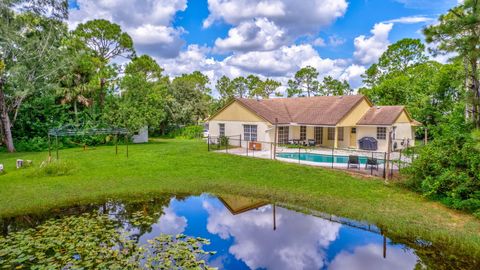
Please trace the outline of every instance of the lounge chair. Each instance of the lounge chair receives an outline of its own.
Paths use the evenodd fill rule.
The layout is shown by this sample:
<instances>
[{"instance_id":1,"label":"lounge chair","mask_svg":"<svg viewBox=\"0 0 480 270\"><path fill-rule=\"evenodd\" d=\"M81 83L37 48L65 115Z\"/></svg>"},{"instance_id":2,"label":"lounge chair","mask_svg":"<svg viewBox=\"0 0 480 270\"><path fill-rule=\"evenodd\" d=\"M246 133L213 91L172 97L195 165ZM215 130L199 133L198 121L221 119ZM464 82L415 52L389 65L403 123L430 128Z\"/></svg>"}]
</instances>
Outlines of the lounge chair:
<instances>
[{"instance_id":1,"label":"lounge chair","mask_svg":"<svg viewBox=\"0 0 480 270\"><path fill-rule=\"evenodd\" d=\"M356 166L356 168L360 169L360 164L359 157L355 155L350 155L348 159L348 162L347 167L349 170L350 166Z\"/></svg>"},{"instance_id":2,"label":"lounge chair","mask_svg":"<svg viewBox=\"0 0 480 270\"><path fill-rule=\"evenodd\" d=\"M308 146L310 147L314 147L316 145L316 141L312 139L309 139L308 142Z\"/></svg>"},{"instance_id":3,"label":"lounge chair","mask_svg":"<svg viewBox=\"0 0 480 270\"><path fill-rule=\"evenodd\" d=\"M379 167L378 160L377 158L368 157L367 160L366 164L365 165L365 169L368 169L368 165L369 166L373 169L377 170L377 172Z\"/></svg>"}]
</instances>

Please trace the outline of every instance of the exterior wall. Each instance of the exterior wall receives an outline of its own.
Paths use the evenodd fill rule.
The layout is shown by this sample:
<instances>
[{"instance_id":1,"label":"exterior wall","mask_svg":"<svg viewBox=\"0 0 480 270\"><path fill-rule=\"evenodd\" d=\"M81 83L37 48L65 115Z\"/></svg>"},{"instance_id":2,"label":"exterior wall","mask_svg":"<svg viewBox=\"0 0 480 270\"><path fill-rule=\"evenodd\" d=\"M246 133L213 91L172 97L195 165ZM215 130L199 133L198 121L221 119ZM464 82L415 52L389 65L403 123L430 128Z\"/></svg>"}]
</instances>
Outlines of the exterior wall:
<instances>
[{"instance_id":1,"label":"exterior wall","mask_svg":"<svg viewBox=\"0 0 480 270\"><path fill-rule=\"evenodd\" d=\"M408 116L404 110L397 119L395 123L410 123L411 121L409 117Z\"/></svg>"},{"instance_id":2,"label":"exterior wall","mask_svg":"<svg viewBox=\"0 0 480 270\"><path fill-rule=\"evenodd\" d=\"M257 125L257 141L268 142L273 142L274 134L274 127L265 122L229 121L224 121L210 120L209 123L209 135L216 137L220 135L219 126L220 122L221 123L225 124L225 136L236 136L241 135L243 142L244 140L244 125ZM242 143L244 146L246 145Z\"/></svg>"},{"instance_id":3,"label":"exterior wall","mask_svg":"<svg viewBox=\"0 0 480 270\"><path fill-rule=\"evenodd\" d=\"M407 147L407 141L410 147L415 145L415 139L414 135L415 131L414 127L412 127L410 123L395 123L396 130L395 131L395 138L394 142L397 142L397 149L401 149Z\"/></svg>"},{"instance_id":4,"label":"exterior wall","mask_svg":"<svg viewBox=\"0 0 480 270\"><path fill-rule=\"evenodd\" d=\"M382 152L386 152L388 143L387 139L381 140L377 139L377 126L358 126L357 129L357 140L359 140L363 138L364 137L372 137L378 140L378 150L376 151ZM388 128L390 127L387 127L387 138L388 136Z\"/></svg>"},{"instance_id":5,"label":"exterior wall","mask_svg":"<svg viewBox=\"0 0 480 270\"><path fill-rule=\"evenodd\" d=\"M339 127L347 127L356 126L356 125L365 114L371 107L370 103L365 99L367 98L363 98L362 101L353 108L337 125Z\"/></svg>"},{"instance_id":6,"label":"exterior wall","mask_svg":"<svg viewBox=\"0 0 480 270\"><path fill-rule=\"evenodd\" d=\"M212 118L211 118L209 122L214 121L230 121L251 122L268 122L263 119L244 107L236 101L235 101Z\"/></svg>"},{"instance_id":7,"label":"exterior wall","mask_svg":"<svg viewBox=\"0 0 480 270\"><path fill-rule=\"evenodd\" d=\"M392 142L392 144L397 143L397 149L402 149L407 147L407 141L409 142L409 146L414 146L415 142L414 138L414 134L415 130L410 123L397 123L392 127L396 127L395 132L395 138ZM357 146L359 140L364 137L372 137L378 140L378 151L383 152L387 152L388 143L387 139L383 140L379 140L376 136L377 132L377 126L358 126L357 129ZM387 136L388 138L388 133L392 126L387 127Z\"/></svg>"}]
</instances>

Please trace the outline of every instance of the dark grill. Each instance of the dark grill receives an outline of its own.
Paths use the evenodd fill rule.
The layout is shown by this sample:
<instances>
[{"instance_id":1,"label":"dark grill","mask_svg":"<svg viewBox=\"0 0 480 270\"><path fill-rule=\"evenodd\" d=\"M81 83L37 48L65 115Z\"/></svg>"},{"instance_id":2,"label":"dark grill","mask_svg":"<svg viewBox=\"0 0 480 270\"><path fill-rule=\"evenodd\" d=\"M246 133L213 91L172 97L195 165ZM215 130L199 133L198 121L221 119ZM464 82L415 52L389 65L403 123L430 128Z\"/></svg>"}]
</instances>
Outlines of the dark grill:
<instances>
[{"instance_id":1,"label":"dark grill","mask_svg":"<svg viewBox=\"0 0 480 270\"><path fill-rule=\"evenodd\" d=\"M360 149L365 150L376 151L378 148L378 142L375 138L371 137L365 137L359 140L359 145Z\"/></svg>"}]
</instances>

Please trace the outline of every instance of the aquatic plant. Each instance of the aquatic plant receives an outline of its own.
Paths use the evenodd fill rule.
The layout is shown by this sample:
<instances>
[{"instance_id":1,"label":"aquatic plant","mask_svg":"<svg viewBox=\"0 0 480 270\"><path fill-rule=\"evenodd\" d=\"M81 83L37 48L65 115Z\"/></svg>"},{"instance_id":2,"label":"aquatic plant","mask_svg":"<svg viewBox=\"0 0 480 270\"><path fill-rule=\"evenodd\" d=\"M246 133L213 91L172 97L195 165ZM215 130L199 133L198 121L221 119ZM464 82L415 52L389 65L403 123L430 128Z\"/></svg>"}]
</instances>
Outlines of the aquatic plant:
<instances>
[{"instance_id":1,"label":"aquatic plant","mask_svg":"<svg viewBox=\"0 0 480 270\"><path fill-rule=\"evenodd\" d=\"M203 245L209 244L208 239L188 237L184 235L160 235L144 245L140 245L135 241L128 238L128 232L118 227L115 222L108 215L92 214L85 214L78 216L70 216L59 219L52 219L35 228L10 233L7 237L0 237L0 268L5 269L83 269L87 268L108 269L210 269L203 258L213 253L202 250ZM135 214L137 224L144 223L142 214Z\"/></svg>"}]
</instances>

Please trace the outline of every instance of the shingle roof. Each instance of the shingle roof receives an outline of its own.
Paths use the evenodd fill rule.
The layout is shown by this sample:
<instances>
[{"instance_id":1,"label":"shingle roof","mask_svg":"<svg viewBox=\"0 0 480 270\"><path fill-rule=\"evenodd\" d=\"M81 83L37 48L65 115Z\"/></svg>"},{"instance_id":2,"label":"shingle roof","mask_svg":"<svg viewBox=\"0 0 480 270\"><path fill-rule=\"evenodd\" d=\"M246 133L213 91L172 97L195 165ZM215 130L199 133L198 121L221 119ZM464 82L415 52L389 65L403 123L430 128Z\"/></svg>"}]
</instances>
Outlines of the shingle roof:
<instances>
[{"instance_id":1,"label":"shingle roof","mask_svg":"<svg viewBox=\"0 0 480 270\"><path fill-rule=\"evenodd\" d=\"M256 100L258 99L237 99L237 101L263 118L271 123L275 123L275 119L278 118L278 123L283 124L294 123L312 125L335 125L343 119L365 96L360 95L353 95L349 96L327 96L309 97L287 98L279 98Z\"/></svg>"},{"instance_id":2,"label":"shingle roof","mask_svg":"<svg viewBox=\"0 0 480 270\"><path fill-rule=\"evenodd\" d=\"M394 124L397 119L400 115L406 108L403 106L375 106L370 108L367 112L359 121L356 125L390 125Z\"/></svg>"}]
</instances>

